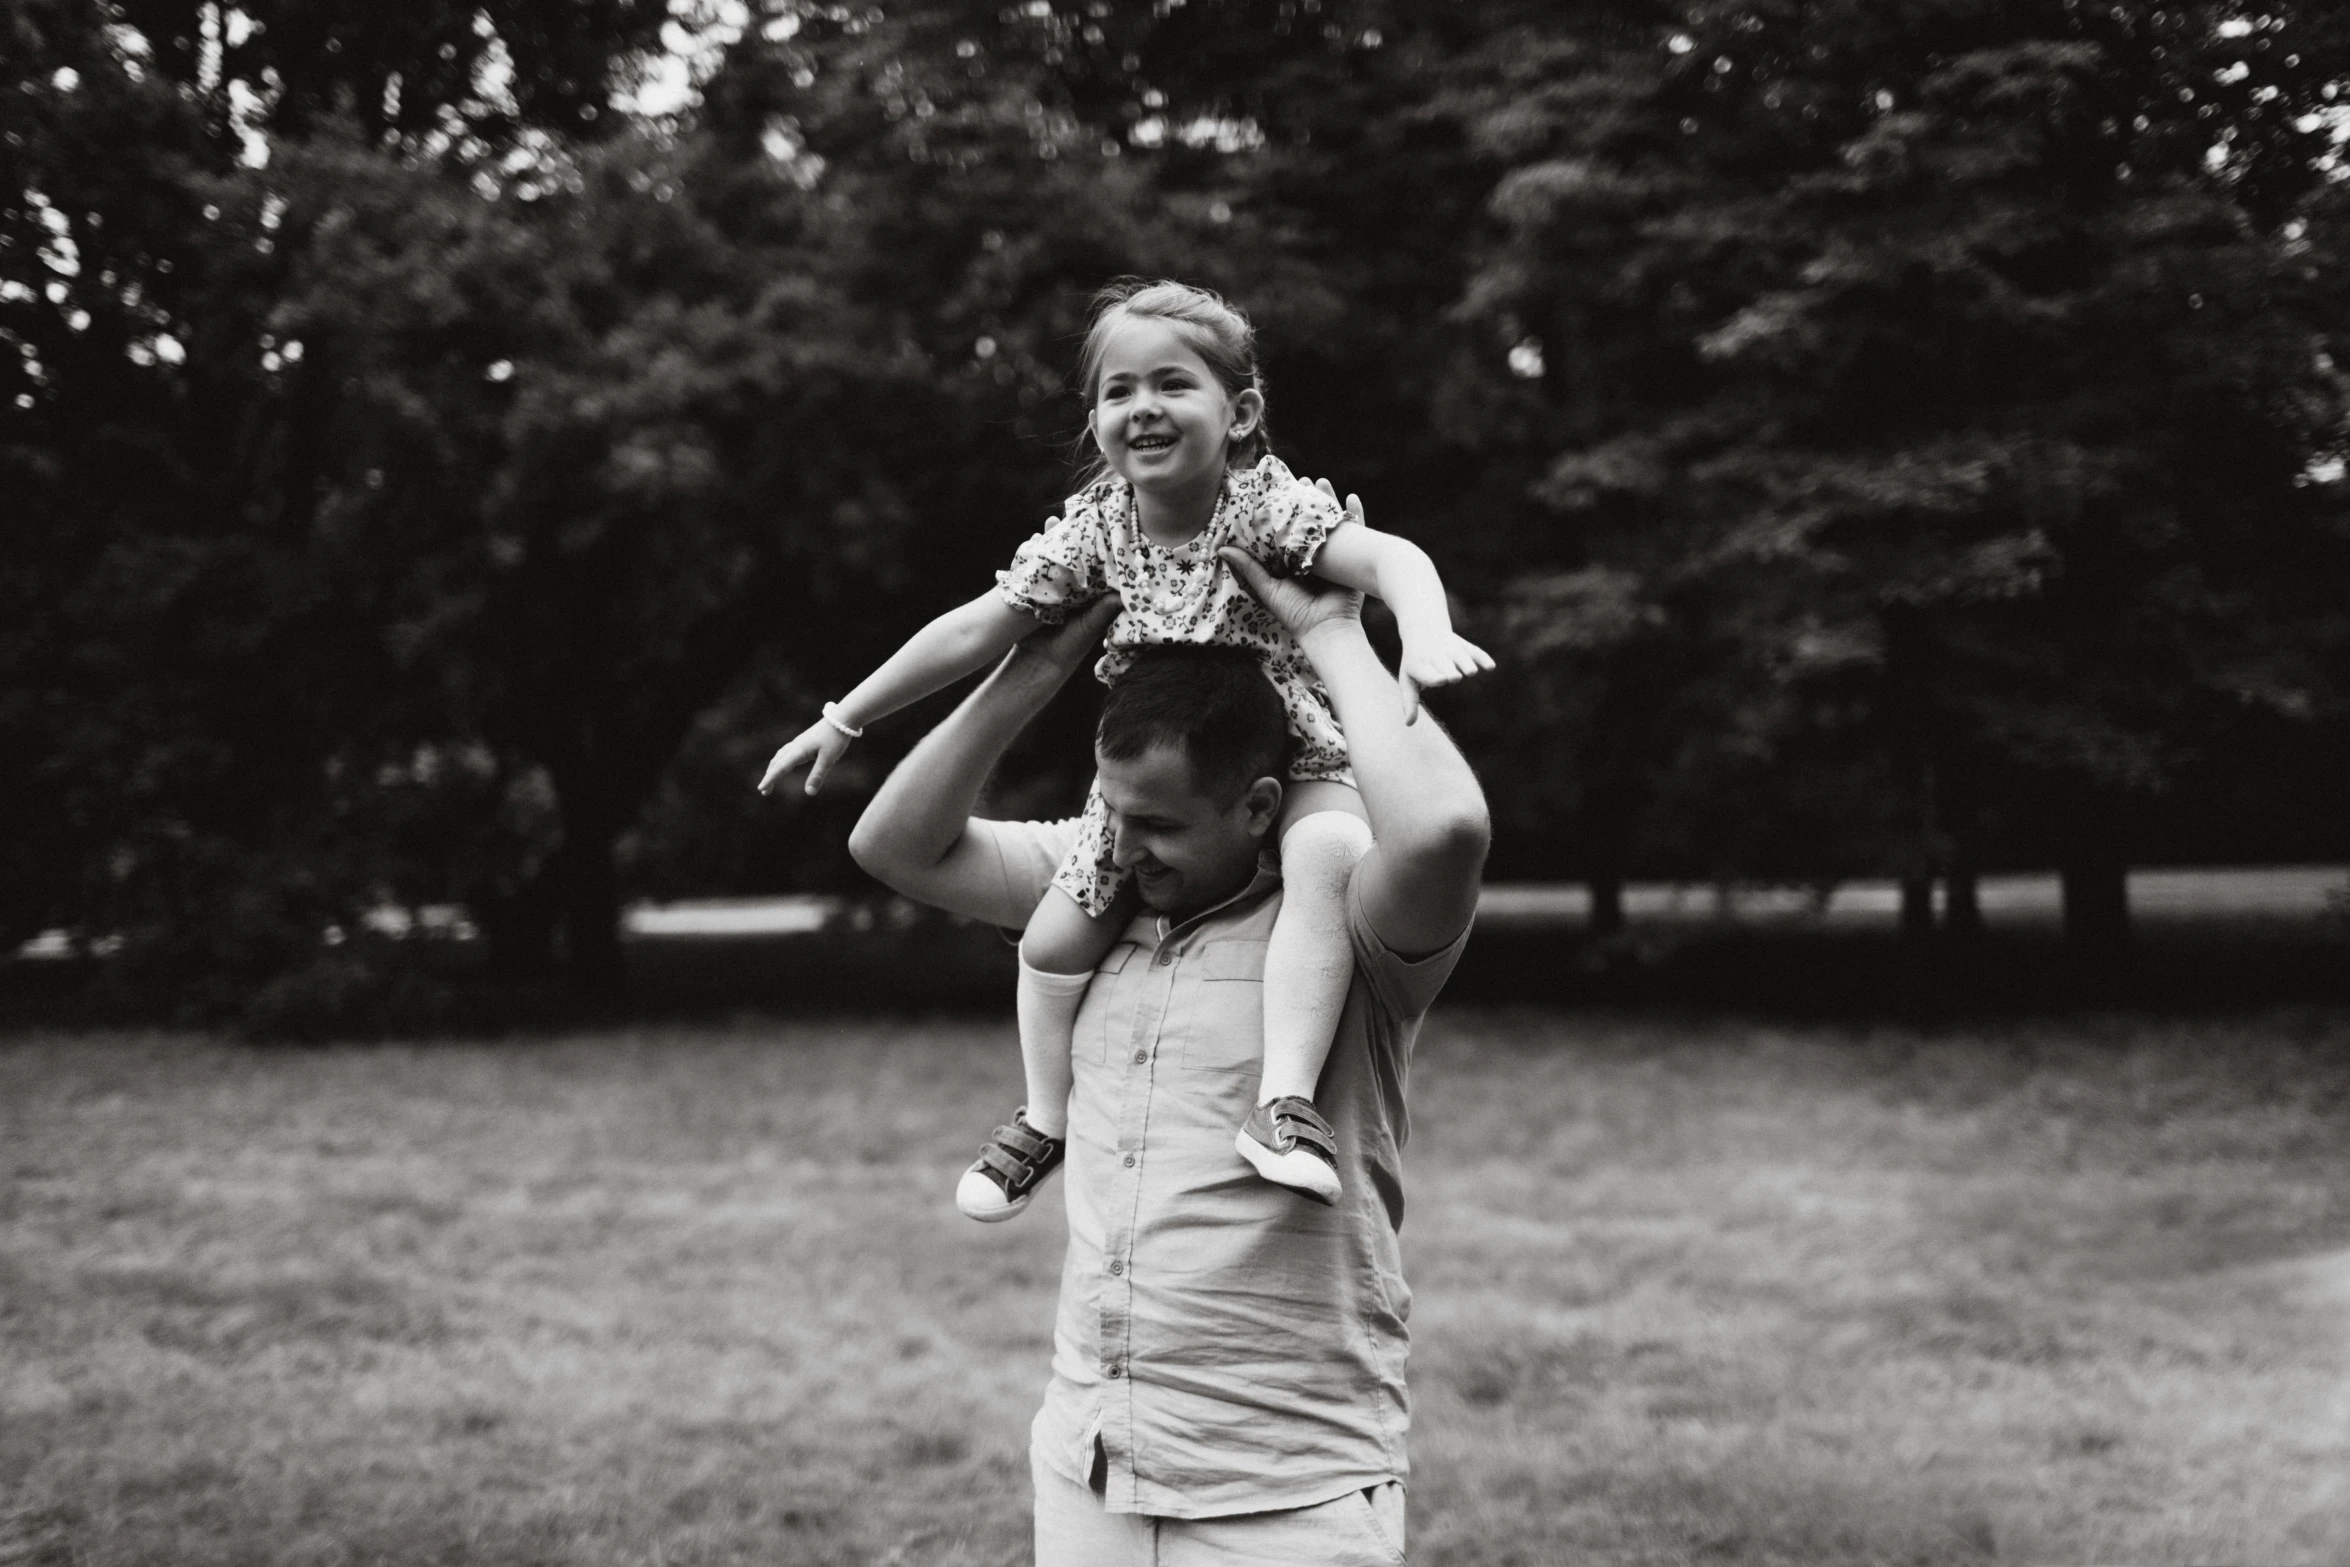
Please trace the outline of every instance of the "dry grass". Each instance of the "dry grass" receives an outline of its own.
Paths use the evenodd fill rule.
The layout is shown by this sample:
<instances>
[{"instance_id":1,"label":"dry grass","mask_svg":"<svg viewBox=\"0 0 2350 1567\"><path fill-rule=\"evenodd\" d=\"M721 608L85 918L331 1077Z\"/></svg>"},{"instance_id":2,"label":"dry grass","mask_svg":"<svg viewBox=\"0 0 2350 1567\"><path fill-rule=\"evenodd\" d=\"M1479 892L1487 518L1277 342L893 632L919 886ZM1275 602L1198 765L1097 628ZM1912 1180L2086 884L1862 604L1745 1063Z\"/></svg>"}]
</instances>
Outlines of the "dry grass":
<instances>
[{"instance_id":1,"label":"dry grass","mask_svg":"<svg viewBox=\"0 0 2350 1567\"><path fill-rule=\"evenodd\" d=\"M0 1563L1016 1562L1025 1558L1025 1427L1041 1384L1061 1233L1056 1213L989 1232L952 1215L951 1175L1017 1085L1006 1027L835 1022L595 1035L548 1043L268 1053L181 1036L16 1037L0 1055ZM1454 1013L1432 1025L1418 1069L1408 1253L1417 1289L1415 1559L1423 1563L2344 1562L2350 1546L2350 1019L2335 1015L1856 1033L1587 1015Z\"/></svg>"}]
</instances>

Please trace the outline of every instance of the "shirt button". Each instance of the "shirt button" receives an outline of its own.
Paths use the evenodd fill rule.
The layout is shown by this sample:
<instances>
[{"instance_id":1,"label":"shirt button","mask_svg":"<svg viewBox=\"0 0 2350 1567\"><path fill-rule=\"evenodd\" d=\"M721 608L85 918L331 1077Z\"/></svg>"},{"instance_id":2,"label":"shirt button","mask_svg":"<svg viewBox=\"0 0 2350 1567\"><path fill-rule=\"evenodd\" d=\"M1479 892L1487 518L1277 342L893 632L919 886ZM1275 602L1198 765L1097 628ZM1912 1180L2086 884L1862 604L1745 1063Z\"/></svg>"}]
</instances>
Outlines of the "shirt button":
<instances>
[{"instance_id":1,"label":"shirt button","mask_svg":"<svg viewBox=\"0 0 2350 1567\"><path fill-rule=\"evenodd\" d=\"M1114 1260L1109 1263L1108 1271L1113 1277L1122 1275L1123 1271L1122 1261Z\"/></svg>"},{"instance_id":2,"label":"shirt button","mask_svg":"<svg viewBox=\"0 0 2350 1567\"><path fill-rule=\"evenodd\" d=\"M1136 1050L1133 1060L1138 1064L1148 1063L1148 1053L1147 1049Z\"/></svg>"},{"instance_id":3,"label":"shirt button","mask_svg":"<svg viewBox=\"0 0 2350 1567\"><path fill-rule=\"evenodd\" d=\"M1112 1379L1116 1379L1122 1376L1122 1369L1118 1364L1113 1364L1107 1370L1107 1376Z\"/></svg>"},{"instance_id":4,"label":"shirt button","mask_svg":"<svg viewBox=\"0 0 2350 1567\"><path fill-rule=\"evenodd\" d=\"M1124 1167L1131 1168L1136 1165L1136 1157L1130 1153L1125 1156L1123 1160Z\"/></svg>"},{"instance_id":5,"label":"shirt button","mask_svg":"<svg viewBox=\"0 0 2350 1567\"><path fill-rule=\"evenodd\" d=\"M1171 949L1161 949L1154 960L1157 966L1166 966L1172 962L1175 954Z\"/></svg>"}]
</instances>

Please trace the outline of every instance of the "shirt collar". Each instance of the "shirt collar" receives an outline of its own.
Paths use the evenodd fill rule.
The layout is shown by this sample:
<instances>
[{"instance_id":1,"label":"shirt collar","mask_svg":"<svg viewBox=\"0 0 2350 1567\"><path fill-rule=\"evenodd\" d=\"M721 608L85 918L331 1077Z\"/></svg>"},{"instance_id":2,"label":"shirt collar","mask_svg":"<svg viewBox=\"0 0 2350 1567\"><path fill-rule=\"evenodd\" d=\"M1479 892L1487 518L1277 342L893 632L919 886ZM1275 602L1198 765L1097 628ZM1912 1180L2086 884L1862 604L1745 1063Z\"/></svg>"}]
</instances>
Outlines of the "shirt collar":
<instances>
[{"instance_id":1,"label":"shirt collar","mask_svg":"<svg viewBox=\"0 0 2350 1567\"><path fill-rule=\"evenodd\" d=\"M1253 901L1269 894L1281 881L1278 862L1268 853L1260 853L1254 874L1248 884L1219 902L1171 924L1164 915L1155 917L1159 941L1163 943L1214 916L1244 902Z\"/></svg>"}]
</instances>

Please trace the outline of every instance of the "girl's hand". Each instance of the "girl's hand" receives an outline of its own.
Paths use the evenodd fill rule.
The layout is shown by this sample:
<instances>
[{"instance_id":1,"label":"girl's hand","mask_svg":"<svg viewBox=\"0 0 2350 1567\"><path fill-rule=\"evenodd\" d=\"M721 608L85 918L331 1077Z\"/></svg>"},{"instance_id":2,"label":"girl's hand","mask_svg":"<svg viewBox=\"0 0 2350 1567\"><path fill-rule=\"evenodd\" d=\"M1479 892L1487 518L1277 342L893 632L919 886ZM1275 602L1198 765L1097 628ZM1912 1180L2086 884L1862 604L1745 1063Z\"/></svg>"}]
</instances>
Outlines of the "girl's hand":
<instances>
[{"instance_id":1,"label":"girl's hand","mask_svg":"<svg viewBox=\"0 0 2350 1567\"><path fill-rule=\"evenodd\" d=\"M784 778L804 767L809 769L803 792L811 796L818 793L825 777L849 749L853 739L824 719L820 719L775 753L757 787L761 795L771 794Z\"/></svg>"},{"instance_id":2,"label":"girl's hand","mask_svg":"<svg viewBox=\"0 0 2350 1567\"><path fill-rule=\"evenodd\" d=\"M1482 649L1449 630L1435 636L1404 643L1398 669L1398 679L1405 699L1406 723L1416 722L1421 707L1420 694L1423 689L1452 683L1495 668L1494 660Z\"/></svg>"}]
</instances>

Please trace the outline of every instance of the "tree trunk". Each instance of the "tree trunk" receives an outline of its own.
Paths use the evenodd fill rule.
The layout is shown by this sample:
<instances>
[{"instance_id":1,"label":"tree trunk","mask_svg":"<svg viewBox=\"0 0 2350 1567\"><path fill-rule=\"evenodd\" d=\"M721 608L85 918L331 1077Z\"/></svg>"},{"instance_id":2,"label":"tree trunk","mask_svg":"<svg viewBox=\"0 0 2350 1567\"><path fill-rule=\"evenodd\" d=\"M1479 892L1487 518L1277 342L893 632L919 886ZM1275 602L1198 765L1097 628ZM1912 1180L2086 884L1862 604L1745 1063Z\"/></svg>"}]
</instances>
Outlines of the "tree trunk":
<instances>
[{"instance_id":1,"label":"tree trunk","mask_svg":"<svg viewBox=\"0 0 2350 1567\"><path fill-rule=\"evenodd\" d=\"M567 825L565 846L559 854L558 870L561 877L565 967L571 990L582 997L606 1001L622 999L627 989L625 960L620 941L617 881L613 859L614 833L582 831Z\"/></svg>"},{"instance_id":2,"label":"tree trunk","mask_svg":"<svg viewBox=\"0 0 2350 1567\"><path fill-rule=\"evenodd\" d=\"M1983 933L1979 891L1979 821L1971 790L1963 787L1967 774L1954 769L1946 803L1948 838L1948 858L1945 870L1945 902L1942 919L1945 932L1960 941L1971 941Z\"/></svg>"},{"instance_id":3,"label":"tree trunk","mask_svg":"<svg viewBox=\"0 0 2350 1567\"><path fill-rule=\"evenodd\" d=\"M1900 910L1899 929L1905 943L1914 945L1929 941L1934 930L1933 879L1930 873L1921 872L1903 876L1900 882Z\"/></svg>"},{"instance_id":4,"label":"tree trunk","mask_svg":"<svg viewBox=\"0 0 2350 1567\"><path fill-rule=\"evenodd\" d=\"M555 937L559 913L552 876L544 870L516 892L486 892L468 898L467 904L485 943L489 975L501 981L524 982L546 978L555 968Z\"/></svg>"},{"instance_id":5,"label":"tree trunk","mask_svg":"<svg viewBox=\"0 0 2350 1567\"><path fill-rule=\"evenodd\" d=\"M1971 862L1962 854L1947 875L1943 924L1947 934L1960 939L1971 939L1980 935L1984 929L1980 905L1978 875Z\"/></svg>"},{"instance_id":6,"label":"tree trunk","mask_svg":"<svg viewBox=\"0 0 2350 1567\"><path fill-rule=\"evenodd\" d=\"M1588 925L1589 933L1597 938L1618 935L1625 927L1623 900L1624 883L1621 875L1599 874L1591 877L1588 883L1590 898Z\"/></svg>"},{"instance_id":7,"label":"tree trunk","mask_svg":"<svg viewBox=\"0 0 2350 1567\"><path fill-rule=\"evenodd\" d=\"M2061 869L2064 936L2068 948L2076 958L2098 963L2112 958L2127 945L2130 934L2125 861L2118 852L2101 846L2071 851Z\"/></svg>"}]
</instances>

